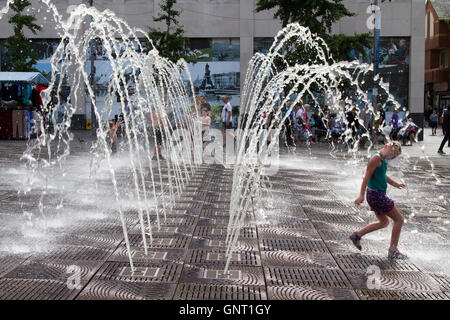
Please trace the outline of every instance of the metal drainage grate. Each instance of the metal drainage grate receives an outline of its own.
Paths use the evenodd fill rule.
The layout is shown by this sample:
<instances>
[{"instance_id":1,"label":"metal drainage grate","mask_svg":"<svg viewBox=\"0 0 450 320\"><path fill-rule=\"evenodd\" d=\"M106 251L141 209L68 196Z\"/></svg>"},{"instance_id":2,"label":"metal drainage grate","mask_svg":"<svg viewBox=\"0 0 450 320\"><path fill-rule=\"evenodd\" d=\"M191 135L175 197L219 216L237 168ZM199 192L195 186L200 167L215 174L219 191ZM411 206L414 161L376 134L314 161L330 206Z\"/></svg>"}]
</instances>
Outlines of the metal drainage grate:
<instances>
[{"instance_id":1,"label":"metal drainage grate","mask_svg":"<svg viewBox=\"0 0 450 320\"><path fill-rule=\"evenodd\" d=\"M103 262L79 261L69 261L47 260L42 261L28 261L13 270L4 276L6 278L29 279L49 279L65 281L72 276L75 272L80 276L80 280L89 280L101 266Z\"/></svg>"},{"instance_id":2,"label":"metal drainage grate","mask_svg":"<svg viewBox=\"0 0 450 320\"><path fill-rule=\"evenodd\" d=\"M202 203L196 201L194 202L176 202L175 206L174 207L175 210L182 209L201 209L202 205Z\"/></svg>"},{"instance_id":3,"label":"metal drainage grate","mask_svg":"<svg viewBox=\"0 0 450 320\"><path fill-rule=\"evenodd\" d=\"M99 280L133 281L134 282L177 282L181 273L182 268L182 264L173 263L157 264L151 264L134 263L135 270L132 270L128 263L106 262L98 272L95 278Z\"/></svg>"},{"instance_id":4,"label":"metal drainage grate","mask_svg":"<svg viewBox=\"0 0 450 320\"><path fill-rule=\"evenodd\" d=\"M341 254L336 254L335 257L337 262L342 269L350 271L357 270L363 270L365 273L369 266L379 266L380 270L389 271L420 271L413 263L405 260L390 260L389 258L372 255L351 254L347 255Z\"/></svg>"},{"instance_id":5,"label":"metal drainage grate","mask_svg":"<svg viewBox=\"0 0 450 320\"><path fill-rule=\"evenodd\" d=\"M354 215L358 213L360 210L354 207L350 207L345 205L341 206L339 205L326 207L324 206L319 206L309 205L303 204L303 208L306 214L318 214L322 213L331 214L350 215Z\"/></svg>"},{"instance_id":6,"label":"metal drainage grate","mask_svg":"<svg viewBox=\"0 0 450 320\"><path fill-rule=\"evenodd\" d=\"M203 226L198 226L195 230L194 232L194 236L214 238L226 238L227 232L227 228L225 227L217 227ZM240 238L256 238L256 229L252 227L244 227L240 230L239 237Z\"/></svg>"},{"instance_id":7,"label":"metal drainage grate","mask_svg":"<svg viewBox=\"0 0 450 320\"><path fill-rule=\"evenodd\" d=\"M314 229L298 230L294 229L280 228L275 227L271 228L258 228L258 238L281 239L320 239L320 235Z\"/></svg>"},{"instance_id":8,"label":"metal drainage grate","mask_svg":"<svg viewBox=\"0 0 450 320\"><path fill-rule=\"evenodd\" d=\"M83 224L74 228L73 233L87 235L85 234L106 235L123 235L123 230L120 224L110 223L91 222L89 223Z\"/></svg>"},{"instance_id":9,"label":"metal drainage grate","mask_svg":"<svg viewBox=\"0 0 450 320\"><path fill-rule=\"evenodd\" d=\"M224 237L223 240L219 239L212 239L193 237L189 249L215 249L224 250L222 249L227 246ZM258 251L258 243L256 239L248 239L242 238L237 241L234 251Z\"/></svg>"},{"instance_id":10,"label":"metal drainage grate","mask_svg":"<svg viewBox=\"0 0 450 320\"><path fill-rule=\"evenodd\" d=\"M331 255L326 253L308 252L279 251L278 251L261 251L261 258L263 266L284 267L291 267L314 268L338 268L338 266Z\"/></svg>"},{"instance_id":11,"label":"metal drainage grate","mask_svg":"<svg viewBox=\"0 0 450 320\"><path fill-rule=\"evenodd\" d=\"M179 215L175 216L167 216L165 220L164 216L160 216L159 222L160 221L160 226L173 226L171 225L178 226L191 226L196 224L197 222L197 217L188 215ZM152 217L151 220L154 225L156 225L157 221L156 217Z\"/></svg>"},{"instance_id":12,"label":"metal drainage grate","mask_svg":"<svg viewBox=\"0 0 450 320\"><path fill-rule=\"evenodd\" d=\"M167 261L178 262L183 261L186 255L186 249L157 249L153 248L148 250L148 255L145 255L143 248L131 248L131 254L134 262L141 262L145 263L150 262L156 263L155 262ZM108 261L128 262L128 253L125 247L121 246L109 257Z\"/></svg>"},{"instance_id":13,"label":"metal drainage grate","mask_svg":"<svg viewBox=\"0 0 450 320\"><path fill-rule=\"evenodd\" d=\"M224 265L227 261L227 257L224 251L195 250L190 250L186 259L186 263L193 264L210 265L208 264L217 265ZM233 252L231 256L230 265L239 265L256 266L261 265L259 257L256 252L246 251L240 252Z\"/></svg>"},{"instance_id":14,"label":"metal drainage grate","mask_svg":"<svg viewBox=\"0 0 450 320\"><path fill-rule=\"evenodd\" d=\"M264 219L273 227L277 227L280 225L294 225L300 223L302 223L306 217L306 215L301 214L297 217L288 216L282 215L270 215L270 214ZM258 220L255 221L258 222Z\"/></svg>"},{"instance_id":15,"label":"metal drainage grate","mask_svg":"<svg viewBox=\"0 0 450 320\"><path fill-rule=\"evenodd\" d=\"M201 211L201 216L204 217L229 217L229 211L223 210L213 209L209 209L203 208Z\"/></svg>"},{"instance_id":16,"label":"metal drainage grate","mask_svg":"<svg viewBox=\"0 0 450 320\"><path fill-rule=\"evenodd\" d=\"M18 257L11 256L7 257L0 257L0 277L22 264L25 260L26 262L27 257Z\"/></svg>"},{"instance_id":17,"label":"metal drainage grate","mask_svg":"<svg viewBox=\"0 0 450 320\"><path fill-rule=\"evenodd\" d=\"M438 284L441 290L450 292L450 279L448 276L441 274L429 274Z\"/></svg>"},{"instance_id":18,"label":"metal drainage grate","mask_svg":"<svg viewBox=\"0 0 450 320\"><path fill-rule=\"evenodd\" d=\"M360 272L351 272L347 274L354 288L363 289L374 289L367 286L372 285L379 285L376 289L383 290L409 291L428 292L439 292L440 288L438 283L434 281L431 277L421 272L409 271L406 272L402 271L381 271L379 281L379 283L373 283L371 282L373 271L372 271L370 276L367 272L362 271Z\"/></svg>"},{"instance_id":19,"label":"metal drainage grate","mask_svg":"<svg viewBox=\"0 0 450 320\"><path fill-rule=\"evenodd\" d=\"M107 259L111 254L113 249L99 248L84 246L64 246L53 251L49 254L45 256L46 260L56 260L85 261L103 261Z\"/></svg>"},{"instance_id":20,"label":"metal drainage grate","mask_svg":"<svg viewBox=\"0 0 450 320\"><path fill-rule=\"evenodd\" d=\"M449 300L449 297L443 293L439 292L430 293L414 292L397 291L385 290L356 290L356 292L360 298L360 299L365 300Z\"/></svg>"},{"instance_id":21,"label":"metal drainage grate","mask_svg":"<svg viewBox=\"0 0 450 320\"><path fill-rule=\"evenodd\" d=\"M324 240L347 240L349 237L351 232L341 231L325 230L321 229L323 230L318 230L319 233L321 238Z\"/></svg>"},{"instance_id":22,"label":"metal drainage grate","mask_svg":"<svg viewBox=\"0 0 450 320\"><path fill-rule=\"evenodd\" d=\"M13 279L0 279L0 300L66 300L73 299L78 292L78 290L69 290L65 281L49 280Z\"/></svg>"},{"instance_id":23,"label":"metal drainage grate","mask_svg":"<svg viewBox=\"0 0 450 320\"><path fill-rule=\"evenodd\" d=\"M78 296L76 300L167 300L171 299L175 291L176 284L170 283L159 283L125 282L98 280L92 280Z\"/></svg>"},{"instance_id":24,"label":"metal drainage grate","mask_svg":"<svg viewBox=\"0 0 450 320\"><path fill-rule=\"evenodd\" d=\"M364 222L364 220L360 217L356 215L331 214L323 213L307 213L307 214L311 220L316 221L335 222L333 223L346 222Z\"/></svg>"},{"instance_id":25,"label":"metal drainage grate","mask_svg":"<svg viewBox=\"0 0 450 320\"><path fill-rule=\"evenodd\" d=\"M293 251L316 252L324 252L324 253L328 252L327 248L324 243L320 240L291 239L260 239L261 246L261 250L268 251L273 251L282 250Z\"/></svg>"},{"instance_id":26,"label":"metal drainage grate","mask_svg":"<svg viewBox=\"0 0 450 320\"><path fill-rule=\"evenodd\" d=\"M181 284L178 286L174 296L174 300L266 300L267 298L266 292L264 286L253 286L231 285L217 285L195 284L186 283L188 284Z\"/></svg>"},{"instance_id":27,"label":"metal drainage grate","mask_svg":"<svg viewBox=\"0 0 450 320\"><path fill-rule=\"evenodd\" d=\"M327 288L329 289L322 288L303 286L267 286L267 292L269 300L358 300L358 296L356 294L352 289L334 288Z\"/></svg>"},{"instance_id":28,"label":"metal drainage grate","mask_svg":"<svg viewBox=\"0 0 450 320\"><path fill-rule=\"evenodd\" d=\"M205 226L213 226L224 227L228 226L229 222L229 217L224 216L226 217L221 216L223 217L200 217L199 221L198 222L198 226L202 227Z\"/></svg>"},{"instance_id":29,"label":"metal drainage grate","mask_svg":"<svg viewBox=\"0 0 450 320\"><path fill-rule=\"evenodd\" d=\"M321 221L314 221L313 223L315 227L318 231L323 230L330 231L343 232L349 232L348 236L356 230L362 229L367 224L364 222L342 223L333 223Z\"/></svg>"},{"instance_id":30,"label":"metal drainage grate","mask_svg":"<svg viewBox=\"0 0 450 320\"><path fill-rule=\"evenodd\" d=\"M213 284L220 284L261 285L265 285L262 268L258 267L236 266L232 266L228 269L228 273L224 273L224 268L222 267L210 265L209 266L191 265L185 265L181 276L180 283Z\"/></svg>"},{"instance_id":31,"label":"metal drainage grate","mask_svg":"<svg viewBox=\"0 0 450 320\"><path fill-rule=\"evenodd\" d=\"M277 228L296 229L299 230L314 229L314 226L310 220L304 219L306 220L299 220L294 223L288 224L277 224L276 227ZM265 223L259 224L258 223L258 228L267 228L274 227L274 225L270 224L263 222Z\"/></svg>"},{"instance_id":32,"label":"metal drainage grate","mask_svg":"<svg viewBox=\"0 0 450 320\"><path fill-rule=\"evenodd\" d=\"M333 288L351 288L350 284L346 278L345 274L339 269L310 269L288 268L268 267L264 267L267 283L269 285L299 285L311 287Z\"/></svg>"},{"instance_id":33,"label":"metal drainage grate","mask_svg":"<svg viewBox=\"0 0 450 320\"><path fill-rule=\"evenodd\" d=\"M179 235L178 234L170 237L158 236L153 236L153 242L150 241L149 237L147 237L147 244L149 248L186 248L188 245L191 237ZM129 235L130 245L132 246L139 247L143 247L143 240L141 235ZM124 242L121 244L124 245Z\"/></svg>"}]
</instances>

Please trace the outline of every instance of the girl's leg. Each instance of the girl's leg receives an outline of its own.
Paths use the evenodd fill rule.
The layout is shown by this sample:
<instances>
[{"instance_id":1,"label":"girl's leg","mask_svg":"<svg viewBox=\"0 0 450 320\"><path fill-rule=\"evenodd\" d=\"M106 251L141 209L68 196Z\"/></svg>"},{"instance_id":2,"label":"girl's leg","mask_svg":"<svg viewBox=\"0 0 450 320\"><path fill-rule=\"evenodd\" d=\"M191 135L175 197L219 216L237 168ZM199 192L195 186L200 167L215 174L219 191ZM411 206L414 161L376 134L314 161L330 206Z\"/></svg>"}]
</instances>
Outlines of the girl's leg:
<instances>
[{"instance_id":1,"label":"girl's leg","mask_svg":"<svg viewBox=\"0 0 450 320\"><path fill-rule=\"evenodd\" d=\"M394 224L392 230L390 248L392 250L396 250L398 245L399 240L402 226L404 221L404 217L403 216L398 209L396 205L394 205L394 208L389 212L386 215L390 217L394 222Z\"/></svg>"},{"instance_id":2,"label":"girl's leg","mask_svg":"<svg viewBox=\"0 0 450 320\"><path fill-rule=\"evenodd\" d=\"M377 219L378 217L379 222L375 222L371 224L368 225L359 231L357 233L359 237L365 236L364 235L372 232L386 227L389 225L389 221L388 217L384 214L382 215L376 214Z\"/></svg>"}]
</instances>

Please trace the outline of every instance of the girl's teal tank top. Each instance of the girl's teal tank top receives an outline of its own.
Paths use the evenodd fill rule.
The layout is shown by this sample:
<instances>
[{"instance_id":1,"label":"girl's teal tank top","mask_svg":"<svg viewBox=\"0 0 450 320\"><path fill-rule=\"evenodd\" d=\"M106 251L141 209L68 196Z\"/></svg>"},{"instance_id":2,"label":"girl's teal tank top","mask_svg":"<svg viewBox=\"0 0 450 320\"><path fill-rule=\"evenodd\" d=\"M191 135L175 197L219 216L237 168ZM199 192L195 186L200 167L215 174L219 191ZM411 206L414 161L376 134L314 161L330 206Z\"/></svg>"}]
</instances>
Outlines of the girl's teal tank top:
<instances>
[{"instance_id":1,"label":"girl's teal tank top","mask_svg":"<svg viewBox=\"0 0 450 320\"><path fill-rule=\"evenodd\" d=\"M387 161L381 159L382 163L381 166L376 168L369 181L368 186L371 189L386 191L387 189L387 179L386 175L387 167ZM379 152L376 152L372 155L379 154Z\"/></svg>"}]
</instances>

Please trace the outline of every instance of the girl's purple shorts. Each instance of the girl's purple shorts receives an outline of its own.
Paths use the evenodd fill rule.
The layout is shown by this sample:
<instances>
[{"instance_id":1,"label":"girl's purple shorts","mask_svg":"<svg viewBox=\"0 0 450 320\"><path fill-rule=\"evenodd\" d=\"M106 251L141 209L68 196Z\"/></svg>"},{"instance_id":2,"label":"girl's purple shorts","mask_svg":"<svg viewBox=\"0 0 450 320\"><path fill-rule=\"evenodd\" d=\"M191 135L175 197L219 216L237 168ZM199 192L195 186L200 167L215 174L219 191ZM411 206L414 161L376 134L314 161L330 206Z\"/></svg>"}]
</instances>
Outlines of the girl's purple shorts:
<instances>
[{"instance_id":1,"label":"girl's purple shorts","mask_svg":"<svg viewBox=\"0 0 450 320\"><path fill-rule=\"evenodd\" d=\"M366 198L371 210L375 212L377 214L383 214L387 213L393 209L394 207L394 202L386 195L386 191L376 190L367 188L366 194Z\"/></svg>"}]
</instances>

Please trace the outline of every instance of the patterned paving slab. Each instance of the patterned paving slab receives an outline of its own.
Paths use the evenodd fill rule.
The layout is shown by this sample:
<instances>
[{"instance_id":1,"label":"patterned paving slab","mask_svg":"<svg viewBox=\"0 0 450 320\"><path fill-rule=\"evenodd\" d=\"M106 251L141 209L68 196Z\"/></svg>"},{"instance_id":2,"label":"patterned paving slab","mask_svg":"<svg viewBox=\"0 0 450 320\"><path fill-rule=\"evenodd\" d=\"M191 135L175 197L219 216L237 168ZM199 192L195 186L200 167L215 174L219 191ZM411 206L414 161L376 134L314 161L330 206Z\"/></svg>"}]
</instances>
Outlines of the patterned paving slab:
<instances>
[{"instance_id":1,"label":"patterned paving slab","mask_svg":"<svg viewBox=\"0 0 450 320\"><path fill-rule=\"evenodd\" d=\"M290 267L313 268L338 268L338 266L334 259L330 254L326 253L310 252L288 251L278 250L280 251L261 251L261 257L263 266L284 267Z\"/></svg>"},{"instance_id":2,"label":"patterned paving slab","mask_svg":"<svg viewBox=\"0 0 450 320\"><path fill-rule=\"evenodd\" d=\"M325 253L329 251L323 242L319 240L290 239L260 239L260 246L261 250L266 251L274 251L281 250L309 252L321 252Z\"/></svg>"},{"instance_id":3,"label":"patterned paving slab","mask_svg":"<svg viewBox=\"0 0 450 320\"><path fill-rule=\"evenodd\" d=\"M177 263L135 263L134 265L135 269L133 271L128 262L105 262L95 276L96 280L126 281L135 282L164 282L177 283L184 265Z\"/></svg>"},{"instance_id":4,"label":"patterned paving slab","mask_svg":"<svg viewBox=\"0 0 450 320\"><path fill-rule=\"evenodd\" d=\"M216 249L223 250L226 245L225 238L221 237L211 237L207 238L203 237L193 237L189 247L191 249ZM240 239L236 242L234 250L237 251L258 251L259 247L258 242L256 238L253 239L249 238L238 238Z\"/></svg>"},{"instance_id":5,"label":"patterned paving slab","mask_svg":"<svg viewBox=\"0 0 450 320\"><path fill-rule=\"evenodd\" d=\"M289 285L291 286L268 286L267 288L268 296L269 300L359 300L357 295L352 289L332 288L324 288L304 286L295 285L295 286Z\"/></svg>"},{"instance_id":6,"label":"patterned paving slab","mask_svg":"<svg viewBox=\"0 0 450 320\"><path fill-rule=\"evenodd\" d=\"M158 248L148 248L147 256L143 247L131 247L131 253L133 261L141 263L166 263L175 262L179 263L183 262L186 257L187 251L186 249L180 249ZM127 248L121 245L107 260L113 262L128 262L129 258Z\"/></svg>"},{"instance_id":7,"label":"patterned paving slab","mask_svg":"<svg viewBox=\"0 0 450 320\"><path fill-rule=\"evenodd\" d=\"M155 235L151 238L153 239L151 242L149 237L147 237L147 246L150 248L186 248L191 240L191 236L176 234L169 236L163 236ZM137 247L143 247L143 240L141 234L130 234L129 237L130 246ZM122 242L122 246L126 246L124 242Z\"/></svg>"},{"instance_id":8,"label":"patterned paving slab","mask_svg":"<svg viewBox=\"0 0 450 320\"><path fill-rule=\"evenodd\" d=\"M267 298L266 290L264 286L255 286L233 285L215 285L201 284L183 283L178 286L174 296L174 300L251 300L266 300Z\"/></svg>"},{"instance_id":9,"label":"patterned paving slab","mask_svg":"<svg viewBox=\"0 0 450 320\"><path fill-rule=\"evenodd\" d=\"M225 240L227 235L227 228L222 226L218 227L210 226L198 226L194 232L194 236L198 237L202 237L214 239L221 239ZM257 237L256 228L252 227L245 227L240 230L239 234L239 238L249 238L253 239Z\"/></svg>"},{"instance_id":10,"label":"patterned paving slab","mask_svg":"<svg viewBox=\"0 0 450 320\"><path fill-rule=\"evenodd\" d=\"M258 227L258 237L261 239L320 239L320 235L316 230L312 229L300 230L274 227L270 228L264 228Z\"/></svg>"},{"instance_id":11,"label":"patterned paving slab","mask_svg":"<svg viewBox=\"0 0 450 320\"><path fill-rule=\"evenodd\" d=\"M351 284L347 279L344 273L339 269L310 268L312 269L295 268L265 267L264 267L264 271L267 283L268 286L273 285L283 286L298 285L326 288L351 288Z\"/></svg>"},{"instance_id":12,"label":"patterned paving slab","mask_svg":"<svg viewBox=\"0 0 450 320\"><path fill-rule=\"evenodd\" d=\"M376 266L380 268L380 270L387 271L419 271L418 267L411 262L407 260L392 260L385 257L381 257L377 255L348 254L339 254L334 256L337 262L342 269L346 271L361 270L366 271L371 266Z\"/></svg>"},{"instance_id":13,"label":"patterned paving slab","mask_svg":"<svg viewBox=\"0 0 450 320\"><path fill-rule=\"evenodd\" d=\"M76 298L78 300L167 300L171 299L175 292L176 284L172 283L147 283L141 282L119 281L97 280L93 280L88 284Z\"/></svg>"},{"instance_id":14,"label":"patterned paving slab","mask_svg":"<svg viewBox=\"0 0 450 320\"><path fill-rule=\"evenodd\" d=\"M189 250L188 255L186 259L186 263L190 264L211 265L221 265L225 266L228 259L225 250ZM258 252L252 251L235 251L237 252L232 252L231 256L230 265L235 266L261 266L261 260Z\"/></svg>"},{"instance_id":15,"label":"patterned paving slab","mask_svg":"<svg viewBox=\"0 0 450 320\"><path fill-rule=\"evenodd\" d=\"M224 268L219 266L195 265L185 265L181 276L180 283L213 284L238 285L255 286L260 286L265 284L263 271L261 267L231 266L230 267L228 272L224 272Z\"/></svg>"},{"instance_id":16,"label":"patterned paving slab","mask_svg":"<svg viewBox=\"0 0 450 320\"><path fill-rule=\"evenodd\" d=\"M29 255L25 255L19 256L20 255L14 256L9 255L7 256L0 257L0 277L4 276L6 274L26 261L29 257Z\"/></svg>"},{"instance_id":17,"label":"patterned paving slab","mask_svg":"<svg viewBox=\"0 0 450 320\"><path fill-rule=\"evenodd\" d=\"M166 210L166 221L161 213L161 229L155 229L156 213L151 211L153 243L147 236L149 246L148 255L144 251L137 209L129 208L125 212L135 269L130 268L121 225L117 212L108 212L100 219L80 221L65 234L55 235L52 249L47 253L0 258L0 299L88 299L138 300L153 299L203 300L316 300L407 299L450 300L450 278L432 266L412 259L407 261L392 261L386 258L386 241L376 237L364 239L363 251L357 250L348 239L349 234L376 219L365 207L356 209L342 199L333 185L337 174L331 171L281 170L276 176L265 179L267 189L260 194L262 212L257 206L249 211L231 257L229 272L224 272L226 239L233 172L218 166L205 166L198 169L177 200L175 208ZM425 199L432 192L442 193L444 189L415 188L423 204L415 208L425 212L429 207L440 214L411 217L408 211L411 207L408 201L398 202L409 220L405 227L405 232L435 234L437 249L446 251L450 239L442 219L448 208ZM12 190L4 189L0 184L0 200L3 208L10 207L14 214L4 212L0 217L5 222L22 216L24 210L32 209L40 195L36 193L20 200ZM367 281L373 280L368 270L375 267L380 269L379 287L369 289ZM75 267L79 268L81 288L69 289L68 283ZM131 176L125 172L118 172L121 188L129 188ZM161 176L166 193L169 181L166 167L157 177ZM58 200L59 196L55 194L48 197L49 202ZM410 178L420 181L426 172ZM111 187L111 181L99 181L106 187ZM67 208L80 210L76 204L68 204ZM446 174L441 174L440 178L446 181ZM86 206L86 210L93 210L93 206Z\"/></svg>"},{"instance_id":18,"label":"patterned paving slab","mask_svg":"<svg viewBox=\"0 0 450 320\"><path fill-rule=\"evenodd\" d=\"M441 292L433 293L409 292L400 291L384 290L358 290L357 288L356 292L361 300L450 300L450 295Z\"/></svg>"},{"instance_id":19,"label":"patterned paving slab","mask_svg":"<svg viewBox=\"0 0 450 320\"><path fill-rule=\"evenodd\" d=\"M58 280L38 279L39 280L31 279L25 279L3 278L0 281L0 300L65 300L74 299L78 292L78 290L69 290L66 283Z\"/></svg>"},{"instance_id":20,"label":"patterned paving slab","mask_svg":"<svg viewBox=\"0 0 450 320\"><path fill-rule=\"evenodd\" d=\"M28 260L2 277L5 279L11 278L18 279L43 280L47 279L52 280L59 280L65 282L74 274L77 273L82 285L88 282L90 278L94 275L104 262L73 261L50 260L40 260L36 261Z\"/></svg>"}]
</instances>

